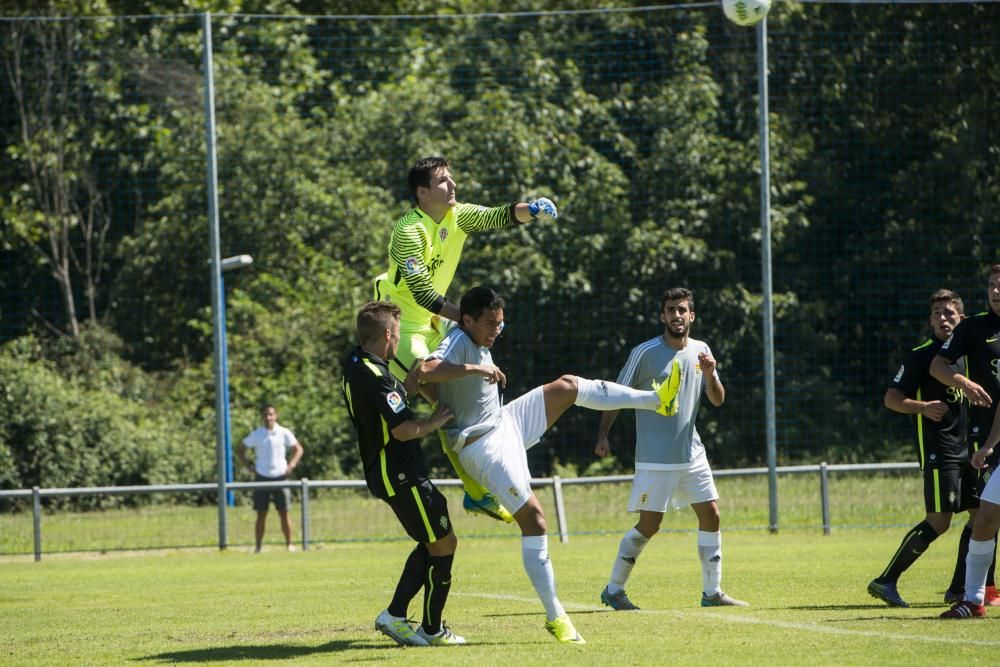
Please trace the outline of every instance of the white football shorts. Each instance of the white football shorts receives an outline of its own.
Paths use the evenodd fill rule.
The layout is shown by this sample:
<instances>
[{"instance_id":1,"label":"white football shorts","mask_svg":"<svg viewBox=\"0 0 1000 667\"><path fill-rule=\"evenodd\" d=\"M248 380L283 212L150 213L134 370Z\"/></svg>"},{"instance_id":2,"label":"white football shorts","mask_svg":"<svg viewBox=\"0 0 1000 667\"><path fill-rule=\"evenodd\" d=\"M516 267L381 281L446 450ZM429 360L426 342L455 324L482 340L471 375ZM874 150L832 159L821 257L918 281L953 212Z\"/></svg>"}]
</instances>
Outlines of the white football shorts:
<instances>
[{"instance_id":1,"label":"white football shorts","mask_svg":"<svg viewBox=\"0 0 1000 667\"><path fill-rule=\"evenodd\" d=\"M992 472L980 496L980 501L984 501L1000 505L1000 468Z\"/></svg>"},{"instance_id":2,"label":"white football shorts","mask_svg":"<svg viewBox=\"0 0 1000 667\"><path fill-rule=\"evenodd\" d=\"M683 470L656 470L642 469L636 470L628 505L628 512L649 511L663 513L670 507L677 509L696 503L717 500L718 495L707 459L702 457L692 468Z\"/></svg>"},{"instance_id":3,"label":"white football shorts","mask_svg":"<svg viewBox=\"0 0 1000 667\"><path fill-rule=\"evenodd\" d=\"M500 423L497 427L460 451L459 458L466 471L489 490L503 506L513 513L520 509L532 495L526 450L538 442L547 428L543 390L537 387L503 407Z\"/></svg>"}]
</instances>

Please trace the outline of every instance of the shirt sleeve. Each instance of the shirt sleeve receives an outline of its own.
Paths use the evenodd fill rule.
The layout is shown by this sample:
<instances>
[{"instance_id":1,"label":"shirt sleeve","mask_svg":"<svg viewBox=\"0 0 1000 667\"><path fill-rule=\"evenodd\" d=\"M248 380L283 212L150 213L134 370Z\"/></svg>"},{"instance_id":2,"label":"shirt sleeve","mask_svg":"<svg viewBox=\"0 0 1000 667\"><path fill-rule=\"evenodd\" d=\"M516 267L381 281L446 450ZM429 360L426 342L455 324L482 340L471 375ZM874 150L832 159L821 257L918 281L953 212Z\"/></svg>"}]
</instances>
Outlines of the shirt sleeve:
<instances>
[{"instance_id":1,"label":"shirt sleeve","mask_svg":"<svg viewBox=\"0 0 1000 667\"><path fill-rule=\"evenodd\" d=\"M474 362L470 358L470 339L463 333L454 333L447 336L442 340L437 349L427 356L428 359L439 359L454 364L461 364Z\"/></svg>"},{"instance_id":2,"label":"shirt sleeve","mask_svg":"<svg viewBox=\"0 0 1000 667\"><path fill-rule=\"evenodd\" d=\"M416 224L401 224L394 228L389 245L389 256L405 282L416 303L434 313L439 312L445 301L444 297L433 288L430 272L423 259L430 244L422 227Z\"/></svg>"},{"instance_id":3,"label":"shirt sleeve","mask_svg":"<svg viewBox=\"0 0 1000 667\"><path fill-rule=\"evenodd\" d=\"M255 430L243 439L242 443L246 448L251 450L255 448L255 440L254 436Z\"/></svg>"},{"instance_id":4,"label":"shirt sleeve","mask_svg":"<svg viewBox=\"0 0 1000 667\"><path fill-rule=\"evenodd\" d=\"M919 369L921 365L917 354L911 351L905 358L899 369L890 383L890 388L900 389L909 399L914 397L922 379Z\"/></svg>"},{"instance_id":5,"label":"shirt sleeve","mask_svg":"<svg viewBox=\"0 0 1000 667\"><path fill-rule=\"evenodd\" d=\"M472 204L459 203L455 208L456 222L458 227L467 233L496 229L509 228L519 224L514 214L514 204L491 208Z\"/></svg>"},{"instance_id":6,"label":"shirt sleeve","mask_svg":"<svg viewBox=\"0 0 1000 667\"><path fill-rule=\"evenodd\" d=\"M964 354L965 341L969 328L969 320L964 320L958 324L948 339L942 346L938 352L938 355L948 360L952 364Z\"/></svg>"},{"instance_id":7,"label":"shirt sleeve","mask_svg":"<svg viewBox=\"0 0 1000 667\"><path fill-rule=\"evenodd\" d=\"M405 422L415 418L407 403L403 392L399 390L391 377L380 376L372 378L374 382L372 389L372 393L377 409L386 422L390 431Z\"/></svg>"}]
</instances>

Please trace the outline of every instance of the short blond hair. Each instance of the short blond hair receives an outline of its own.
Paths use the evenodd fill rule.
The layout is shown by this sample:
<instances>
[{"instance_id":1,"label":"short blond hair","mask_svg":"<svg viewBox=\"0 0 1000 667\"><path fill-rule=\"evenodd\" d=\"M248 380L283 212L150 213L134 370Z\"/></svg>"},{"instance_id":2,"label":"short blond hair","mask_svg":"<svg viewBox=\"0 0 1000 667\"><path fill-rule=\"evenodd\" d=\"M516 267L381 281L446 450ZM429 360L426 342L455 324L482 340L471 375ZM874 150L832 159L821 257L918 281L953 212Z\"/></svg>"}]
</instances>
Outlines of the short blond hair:
<instances>
[{"instance_id":1,"label":"short blond hair","mask_svg":"<svg viewBox=\"0 0 1000 667\"><path fill-rule=\"evenodd\" d=\"M385 301L373 301L365 304L360 308L357 316L356 325L358 336L362 345L366 345L375 341L385 333L391 327L393 323L399 321L401 312L399 307L393 303Z\"/></svg>"}]
</instances>

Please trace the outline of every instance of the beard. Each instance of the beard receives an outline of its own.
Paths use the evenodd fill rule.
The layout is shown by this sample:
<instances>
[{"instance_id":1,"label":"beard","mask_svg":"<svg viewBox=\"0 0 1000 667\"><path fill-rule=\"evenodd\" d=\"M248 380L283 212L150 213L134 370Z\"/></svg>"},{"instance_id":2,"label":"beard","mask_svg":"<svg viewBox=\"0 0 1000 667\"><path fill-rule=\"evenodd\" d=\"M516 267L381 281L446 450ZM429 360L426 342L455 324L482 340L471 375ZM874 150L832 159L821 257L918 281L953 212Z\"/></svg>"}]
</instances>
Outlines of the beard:
<instances>
[{"instance_id":1,"label":"beard","mask_svg":"<svg viewBox=\"0 0 1000 667\"><path fill-rule=\"evenodd\" d=\"M679 331L675 331L672 327L668 326L665 329L666 334L671 338L676 339L681 339L688 335L689 328L690 327L686 325L682 325Z\"/></svg>"}]
</instances>

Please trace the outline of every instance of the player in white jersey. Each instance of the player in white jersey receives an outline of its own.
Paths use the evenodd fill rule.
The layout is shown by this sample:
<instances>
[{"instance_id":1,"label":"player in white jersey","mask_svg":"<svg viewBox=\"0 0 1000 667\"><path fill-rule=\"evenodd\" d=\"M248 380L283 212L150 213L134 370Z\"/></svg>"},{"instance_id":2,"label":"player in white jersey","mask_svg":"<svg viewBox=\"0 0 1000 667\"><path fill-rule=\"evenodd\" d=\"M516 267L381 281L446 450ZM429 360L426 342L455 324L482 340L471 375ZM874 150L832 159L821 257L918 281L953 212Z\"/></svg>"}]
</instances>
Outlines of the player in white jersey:
<instances>
[{"instance_id":1,"label":"player in white jersey","mask_svg":"<svg viewBox=\"0 0 1000 667\"><path fill-rule=\"evenodd\" d=\"M414 383L438 383L438 400L454 414L454 427L446 431L447 443L458 455L467 472L486 487L512 514L522 531L522 560L524 568L546 611L546 628L560 643L585 643L573 625L557 597L553 568L547 550L547 525L540 503L532 493L526 453L570 406L575 405L597 410L632 408L642 411L670 412L675 404L677 382L665 381L654 390L641 391L609 382L591 380L567 375L530 391L506 405L501 406L497 385L506 386L506 376L493 362L490 350L503 326L505 301L489 287L475 287L463 296L460 303L460 324L447 335L435 352L429 355L411 377Z\"/></svg>"},{"instance_id":2,"label":"player in white jersey","mask_svg":"<svg viewBox=\"0 0 1000 667\"><path fill-rule=\"evenodd\" d=\"M618 378L618 383L638 389L653 386L679 371L680 379L676 416L664 416L645 411L636 411L636 441L635 474L627 511L639 513L639 521L623 537L607 585L600 596L603 603L617 610L638 610L625 593L625 585L637 559L651 538L658 532L666 509L672 504L676 509L690 504L697 517L699 526L697 542L703 581L702 606L747 606L746 602L734 599L721 590L722 558L718 495L703 445L695 425L702 393L718 408L725 401L725 391L716 369L716 362L707 343L689 338L690 328L695 319L693 294L686 288L670 288L662 294L660 319L664 326L664 333L634 348ZM607 411L601 417L595 453L603 457L610 455L609 433L618 411Z\"/></svg>"}]
</instances>

